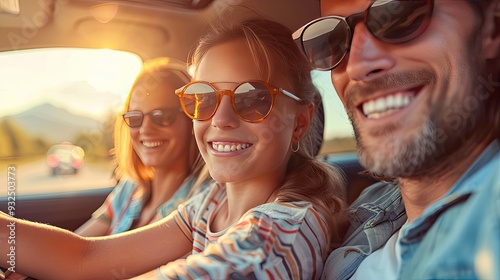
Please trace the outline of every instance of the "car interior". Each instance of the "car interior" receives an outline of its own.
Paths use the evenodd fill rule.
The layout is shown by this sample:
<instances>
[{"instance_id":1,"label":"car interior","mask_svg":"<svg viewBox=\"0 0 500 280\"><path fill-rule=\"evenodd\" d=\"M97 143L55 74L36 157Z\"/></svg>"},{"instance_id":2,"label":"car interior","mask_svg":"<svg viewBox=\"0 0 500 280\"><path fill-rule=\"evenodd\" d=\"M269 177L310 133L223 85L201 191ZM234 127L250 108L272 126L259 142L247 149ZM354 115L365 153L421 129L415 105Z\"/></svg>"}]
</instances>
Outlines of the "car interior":
<instances>
[{"instance_id":1,"label":"car interior","mask_svg":"<svg viewBox=\"0 0 500 280\"><path fill-rule=\"evenodd\" d=\"M320 15L320 2L311 0L122 0L115 1L94 0L0 0L0 97L3 103L0 108L0 176L2 189L9 170L15 172L15 216L72 230L82 225L101 204L115 185L112 177L114 164L109 152L112 148L112 121L126 96L142 62L159 57L167 57L183 66L190 51L197 41L223 13L230 6L242 7L257 14L283 23L293 31ZM318 157L342 169L348 182L348 199L351 203L364 188L375 181L359 173L363 171L356 155L355 144L349 121L329 81L329 73L311 73L317 76L317 86L322 90L325 115L325 139ZM85 161L80 164L78 172L52 174L46 160L48 147L67 141L84 149ZM8 203L7 191L0 192L0 210L7 213ZM69 84L61 86L54 84L70 74L77 77ZM90 113L83 117L83 107L102 110L90 117ZM46 78L47 67L58 68L50 78ZM50 80L51 84L35 89L36 84ZM129 64L116 62L115 56L127 60ZM64 58L56 56L64 52L73 54ZM96 57L94 62L89 65L90 57ZM115 89L110 86L111 82L119 85ZM88 63L83 67L73 63ZM94 82L84 81L89 76ZM104 88L97 89L97 83Z\"/></svg>"}]
</instances>

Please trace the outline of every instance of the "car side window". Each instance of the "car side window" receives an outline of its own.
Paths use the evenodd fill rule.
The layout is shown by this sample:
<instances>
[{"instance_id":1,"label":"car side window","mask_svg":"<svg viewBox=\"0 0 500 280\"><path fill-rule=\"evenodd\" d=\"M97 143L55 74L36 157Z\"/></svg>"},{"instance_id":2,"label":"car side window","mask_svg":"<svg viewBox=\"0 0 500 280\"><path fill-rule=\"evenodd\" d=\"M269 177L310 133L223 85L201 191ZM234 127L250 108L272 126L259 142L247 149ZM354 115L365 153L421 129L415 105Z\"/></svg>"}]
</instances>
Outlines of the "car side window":
<instances>
[{"instance_id":1,"label":"car side window","mask_svg":"<svg viewBox=\"0 0 500 280\"><path fill-rule=\"evenodd\" d=\"M7 182L8 170L15 169L17 174L16 190L18 195L80 190L113 186L112 174L114 165L110 151L113 147L113 132L114 120L142 64L142 60L135 54L120 51L91 49L37 49L21 51L0 52L0 93L2 102L0 104L0 181ZM7 195L1 192L0 196Z\"/></svg>"},{"instance_id":2,"label":"car side window","mask_svg":"<svg viewBox=\"0 0 500 280\"><path fill-rule=\"evenodd\" d=\"M322 94L325 117L324 142L319 154L323 155L345 153L350 153L356 151L356 144L352 127L344 107L341 102L332 85L330 75L330 71L321 71L313 70L311 74L315 85Z\"/></svg>"}]
</instances>

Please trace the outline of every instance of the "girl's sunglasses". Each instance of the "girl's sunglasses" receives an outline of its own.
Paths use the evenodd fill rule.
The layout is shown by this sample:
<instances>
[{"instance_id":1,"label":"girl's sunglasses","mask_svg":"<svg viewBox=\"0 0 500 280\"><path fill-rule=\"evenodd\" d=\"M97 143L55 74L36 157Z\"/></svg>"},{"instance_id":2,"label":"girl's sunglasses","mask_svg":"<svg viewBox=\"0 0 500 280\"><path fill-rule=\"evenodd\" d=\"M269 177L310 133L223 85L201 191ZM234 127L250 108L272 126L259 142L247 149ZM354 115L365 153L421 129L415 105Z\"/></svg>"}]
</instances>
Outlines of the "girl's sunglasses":
<instances>
[{"instance_id":1,"label":"girl's sunglasses","mask_svg":"<svg viewBox=\"0 0 500 280\"><path fill-rule=\"evenodd\" d=\"M180 111L180 109L157 109L145 114L140 111L130 111L122 115L125 122L129 127L133 128L137 128L141 126L143 122L145 115L148 115L151 119L152 122L159 126L166 127L172 125L176 118L176 116Z\"/></svg>"},{"instance_id":2,"label":"girl's sunglasses","mask_svg":"<svg viewBox=\"0 0 500 280\"><path fill-rule=\"evenodd\" d=\"M238 83L233 90L220 90L215 88L214 83L202 81L194 81L175 91L179 97L181 105L186 115L193 120L203 121L212 118L216 111L224 95L230 95L233 109L237 116L243 121L255 123L263 121L271 112L274 107L276 97L280 92L289 97L301 103L305 102L293 94L283 89L275 87L264 81L250 81ZM217 82L220 83L232 83L230 82Z\"/></svg>"},{"instance_id":3,"label":"girl's sunglasses","mask_svg":"<svg viewBox=\"0 0 500 280\"><path fill-rule=\"evenodd\" d=\"M434 0L376 0L364 11L347 17L335 16L327 16L311 21L293 33L293 38L303 52L316 69L321 70L330 70L338 66L350 49L353 35L354 27L357 23L362 22L375 38L388 43L399 44L409 42L417 37L426 29L429 24L433 9L434 4Z\"/></svg>"}]
</instances>

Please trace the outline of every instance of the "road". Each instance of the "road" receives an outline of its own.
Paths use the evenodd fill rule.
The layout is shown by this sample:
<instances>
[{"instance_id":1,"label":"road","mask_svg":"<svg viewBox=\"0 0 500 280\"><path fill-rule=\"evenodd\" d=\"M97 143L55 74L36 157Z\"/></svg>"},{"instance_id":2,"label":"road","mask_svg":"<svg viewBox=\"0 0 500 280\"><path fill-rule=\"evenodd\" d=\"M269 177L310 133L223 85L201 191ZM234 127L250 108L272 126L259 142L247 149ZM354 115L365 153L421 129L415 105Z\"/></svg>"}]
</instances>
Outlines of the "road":
<instances>
[{"instance_id":1,"label":"road","mask_svg":"<svg viewBox=\"0 0 500 280\"><path fill-rule=\"evenodd\" d=\"M52 175L51 170L43 159L32 162L16 165L13 173L9 173L2 168L0 172L0 196L7 196L7 186L15 187L16 195L33 194L37 194L51 192L56 192L75 191L89 189L109 187L114 185L111 175L112 168L110 164L108 169L95 167L88 164L79 170L77 174L65 175ZM15 186L7 184L8 179L15 174L16 180L9 180L16 182Z\"/></svg>"}]
</instances>

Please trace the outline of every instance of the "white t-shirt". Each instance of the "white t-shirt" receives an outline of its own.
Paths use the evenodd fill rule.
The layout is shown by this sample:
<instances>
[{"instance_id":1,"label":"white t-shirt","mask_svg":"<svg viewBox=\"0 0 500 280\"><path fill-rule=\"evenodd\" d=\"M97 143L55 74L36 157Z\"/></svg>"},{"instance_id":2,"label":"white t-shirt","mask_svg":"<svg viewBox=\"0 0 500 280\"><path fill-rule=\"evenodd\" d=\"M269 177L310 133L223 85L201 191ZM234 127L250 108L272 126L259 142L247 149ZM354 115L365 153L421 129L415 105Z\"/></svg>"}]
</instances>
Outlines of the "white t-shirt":
<instances>
[{"instance_id":1,"label":"white t-shirt","mask_svg":"<svg viewBox=\"0 0 500 280\"><path fill-rule=\"evenodd\" d=\"M399 274L401 262L400 244L399 242L401 229L394 233L384 246L372 253L363 260L356 271L350 279L353 280L379 279L390 280L397 280ZM402 226L405 227L406 223Z\"/></svg>"}]
</instances>

